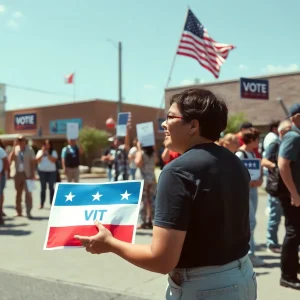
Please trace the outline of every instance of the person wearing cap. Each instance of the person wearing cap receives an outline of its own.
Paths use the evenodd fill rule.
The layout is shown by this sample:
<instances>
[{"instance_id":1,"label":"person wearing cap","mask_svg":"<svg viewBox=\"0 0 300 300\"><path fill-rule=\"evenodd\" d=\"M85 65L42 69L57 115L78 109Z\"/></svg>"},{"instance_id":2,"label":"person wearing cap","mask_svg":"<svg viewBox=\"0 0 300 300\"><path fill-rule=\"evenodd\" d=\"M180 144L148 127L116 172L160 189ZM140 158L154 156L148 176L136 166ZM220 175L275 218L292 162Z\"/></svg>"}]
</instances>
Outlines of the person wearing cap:
<instances>
[{"instance_id":1,"label":"person wearing cap","mask_svg":"<svg viewBox=\"0 0 300 300\"><path fill-rule=\"evenodd\" d=\"M36 168L35 159L35 154L32 148L28 144L26 138L23 136L19 136L15 142L11 152L9 156L10 168L10 176L14 178L16 193L16 206L17 216L22 216L22 194L25 189L25 199L27 218L32 218L31 214L32 206L32 193L28 190L27 181L28 179L35 180L35 166Z\"/></svg>"},{"instance_id":2,"label":"person wearing cap","mask_svg":"<svg viewBox=\"0 0 300 300\"><path fill-rule=\"evenodd\" d=\"M282 286L300 290L300 281L297 276L297 272L299 271L299 254L298 254L300 243L300 103L292 105L288 117L292 122L292 129L284 135L280 146L278 158L278 165L281 177L289 191L290 195L280 198L285 218L285 225L286 231L281 254L281 272L280 285Z\"/></svg>"}]
</instances>

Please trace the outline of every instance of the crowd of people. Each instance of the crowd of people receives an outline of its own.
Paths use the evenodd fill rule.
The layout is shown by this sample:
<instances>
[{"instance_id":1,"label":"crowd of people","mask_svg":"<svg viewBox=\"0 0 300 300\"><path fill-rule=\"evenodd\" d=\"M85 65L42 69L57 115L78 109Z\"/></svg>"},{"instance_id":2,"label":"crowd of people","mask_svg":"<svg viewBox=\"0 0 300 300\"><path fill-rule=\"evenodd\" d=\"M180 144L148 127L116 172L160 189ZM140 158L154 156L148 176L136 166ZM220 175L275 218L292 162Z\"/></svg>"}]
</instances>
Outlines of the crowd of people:
<instances>
[{"instance_id":1,"label":"crowd of people","mask_svg":"<svg viewBox=\"0 0 300 300\"><path fill-rule=\"evenodd\" d=\"M169 274L168 299L174 299L170 296L176 291L187 295L199 285L203 287L197 280L189 280L194 276L199 279L206 272L215 276L214 283L208 280L205 286L217 289L224 278L221 274L228 274L225 285L237 284L241 289L240 295L247 299L256 299L256 278L252 266L261 267L267 264L256 255L254 235L259 194L257 189L262 186L268 194L268 225L266 229L266 242L267 250L281 255L281 272L280 285L300 290L300 282L297 275L300 271L298 253L300 239L300 103L291 106L288 118L271 123L269 131L260 147L262 133L249 122L241 124L239 132L223 134L226 128L228 111L225 103L210 92L202 89L191 89L183 92L172 97L166 121L162 125L165 132L165 149L157 151L155 146L144 146L136 139L130 142L129 133L124 137L115 136L109 139L110 145L101 158L105 165L109 181L135 180L138 168L144 183L144 187L138 229L154 229L151 254L141 247L139 253L133 248L129 251L116 241L112 242L108 232L99 225L99 236L89 237L78 237L90 253L102 253L101 246L135 264L141 267L152 271ZM14 178L16 191L16 208L17 216L22 216L21 198L24 190L27 217L31 219L32 199L31 192L28 188L27 181L34 178L37 167L41 185L41 209L44 207L47 183L50 191L50 202L52 202L55 183L60 180L57 163L58 155L50 141L46 141L36 156L24 137L20 136L9 155L0 147L0 170L1 174L0 195L0 221L3 225L3 192L7 175ZM62 152L62 166L69 182L78 182L81 148L71 139ZM258 157L261 161L261 176L253 181L242 160ZM278 238L278 229L283 216L286 232L282 246ZM235 277L241 271L248 286L246 290ZM162 170L158 182L156 182L155 169L158 164ZM107 241L102 239L104 234L108 237ZM221 276L218 283L217 276ZM248 297L244 296L248 290ZM202 270L205 265L208 269ZM93 241L92 247L89 241Z\"/></svg>"}]
</instances>

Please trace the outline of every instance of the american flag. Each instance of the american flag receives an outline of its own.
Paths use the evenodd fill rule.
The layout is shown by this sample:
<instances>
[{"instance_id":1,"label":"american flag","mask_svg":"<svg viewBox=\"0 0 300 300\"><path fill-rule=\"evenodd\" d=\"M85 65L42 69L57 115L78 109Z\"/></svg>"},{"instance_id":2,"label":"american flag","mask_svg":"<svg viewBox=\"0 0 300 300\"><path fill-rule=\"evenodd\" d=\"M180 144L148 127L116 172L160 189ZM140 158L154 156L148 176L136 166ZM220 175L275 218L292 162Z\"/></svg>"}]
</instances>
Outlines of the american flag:
<instances>
[{"instance_id":1,"label":"american flag","mask_svg":"<svg viewBox=\"0 0 300 300\"><path fill-rule=\"evenodd\" d=\"M50 214L45 242L44 246L44 250L50 250L74 247L82 247L80 241L74 238L74 235L80 235L91 236L97 234L97 229L93 222L96 220L100 221L104 227L110 230L113 236L118 239L130 243L134 243L135 234L143 188L143 181L137 180L135 181L128 181L108 183L58 183L56 189Z\"/></svg>"},{"instance_id":2,"label":"american flag","mask_svg":"<svg viewBox=\"0 0 300 300\"><path fill-rule=\"evenodd\" d=\"M196 59L200 64L202 66L208 70L213 74L215 78L218 78L221 66L225 61L229 53L229 51L235 48L235 46L226 44L219 43L212 39L209 35L207 31L204 27L189 8L186 21L177 52L177 54L190 57Z\"/></svg>"}]
</instances>

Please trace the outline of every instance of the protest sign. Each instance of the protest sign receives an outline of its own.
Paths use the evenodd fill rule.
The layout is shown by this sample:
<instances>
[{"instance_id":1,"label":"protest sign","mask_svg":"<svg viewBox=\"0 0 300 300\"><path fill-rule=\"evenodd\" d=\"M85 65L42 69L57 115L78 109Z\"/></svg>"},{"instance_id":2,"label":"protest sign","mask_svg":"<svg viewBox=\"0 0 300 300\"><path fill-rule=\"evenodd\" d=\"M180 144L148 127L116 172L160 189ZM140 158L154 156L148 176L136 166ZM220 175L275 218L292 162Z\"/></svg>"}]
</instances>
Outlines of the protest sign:
<instances>
[{"instance_id":1,"label":"protest sign","mask_svg":"<svg viewBox=\"0 0 300 300\"><path fill-rule=\"evenodd\" d=\"M119 137L125 137L127 132L127 126L131 118L131 112L123 112L118 114L118 119L116 131L116 135Z\"/></svg>"},{"instance_id":2,"label":"protest sign","mask_svg":"<svg viewBox=\"0 0 300 300\"><path fill-rule=\"evenodd\" d=\"M257 180L261 177L261 164L260 159L244 159L242 160L245 166L248 170L250 174L251 178L252 181Z\"/></svg>"},{"instance_id":3,"label":"protest sign","mask_svg":"<svg viewBox=\"0 0 300 300\"><path fill-rule=\"evenodd\" d=\"M79 133L79 124L77 123L67 123L67 139L70 140L74 140L78 139Z\"/></svg>"},{"instance_id":4,"label":"protest sign","mask_svg":"<svg viewBox=\"0 0 300 300\"><path fill-rule=\"evenodd\" d=\"M80 241L75 239L73 235L91 236L97 234L98 230L94 223L95 219L99 221L108 229L109 229L114 237L125 242L134 243L138 217L143 188L143 181L139 180L131 181L100 183L58 183L56 188L49 219L45 242L43 250L49 250L60 249L72 247L81 247Z\"/></svg>"},{"instance_id":5,"label":"protest sign","mask_svg":"<svg viewBox=\"0 0 300 300\"><path fill-rule=\"evenodd\" d=\"M143 147L151 146L155 145L154 129L153 122L147 122L145 123L141 123L136 125L137 135L137 137L139 141Z\"/></svg>"}]
</instances>

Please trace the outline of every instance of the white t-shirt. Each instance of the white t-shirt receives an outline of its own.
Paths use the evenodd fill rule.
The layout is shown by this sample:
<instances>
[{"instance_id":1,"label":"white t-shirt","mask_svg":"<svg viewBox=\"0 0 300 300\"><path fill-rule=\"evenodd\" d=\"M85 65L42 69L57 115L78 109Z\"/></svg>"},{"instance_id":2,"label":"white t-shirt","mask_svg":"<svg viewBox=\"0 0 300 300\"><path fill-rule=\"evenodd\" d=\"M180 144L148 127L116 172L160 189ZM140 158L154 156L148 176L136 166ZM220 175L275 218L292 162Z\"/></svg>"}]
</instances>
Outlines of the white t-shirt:
<instances>
[{"instance_id":1,"label":"white t-shirt","mask_svg":"<svg viewBox=\"0 0 300 300\"><path fill-rule=\"evenodd\" d=\"M132 160L130 160L129 167L133 169L136 169L136 165L134 160L135 160L136 153L137 151L137 147L132 147L129 151L129 155L130 155L134 156L132 158Z\"/></svg>"},{"instance_id":2,"label":"white t-shirt","mask_svg":"<svg viewBox=\"0 0 300 300\"><path fill-rule=\"evenodd\" d=\"M276 133L270 132L265 136L263 143L264 152L263 153L263 158L265 155L265 151L271 143L272 143L279 139L278 135L274 134Z\"/></svg>"},{"instance_id":3,"label":"white t-shirt","mask_svg":"<svg viewBox=\"0 0 300 300\"><path fill-rule=\"evenodd\" d=\"M5 150L1 147L0 148L0 172L4 171L3 170L3 158L7 157L7 154Z\"/></svg>"},{"instance_id":4,"label":"white t-shirt","mask_svg":"<svg viewBox=\"0 0 300 300\"><path fill-rule=\"evenodd\" d=\"M38 164L38 170L44 172L52 172L56 171L56 164L48 159L47 155L44 155ZM53 150L51 155L52 157L57 158L58 156L56 151L54 150ZM42 154L42 150L39 150L36 156L37 158L41 156Z\"/></svg>"}]
</instances>

